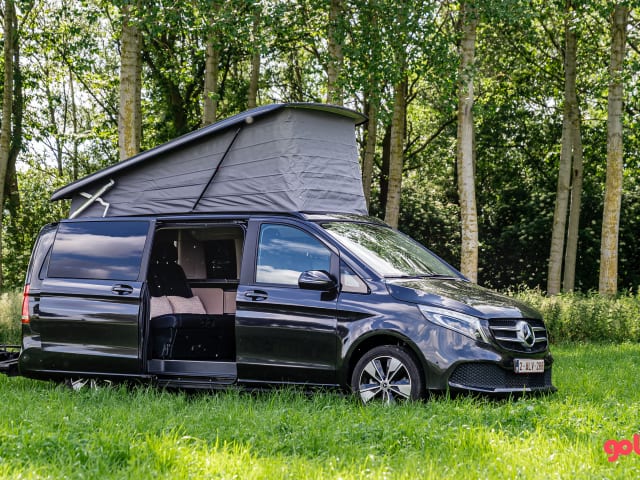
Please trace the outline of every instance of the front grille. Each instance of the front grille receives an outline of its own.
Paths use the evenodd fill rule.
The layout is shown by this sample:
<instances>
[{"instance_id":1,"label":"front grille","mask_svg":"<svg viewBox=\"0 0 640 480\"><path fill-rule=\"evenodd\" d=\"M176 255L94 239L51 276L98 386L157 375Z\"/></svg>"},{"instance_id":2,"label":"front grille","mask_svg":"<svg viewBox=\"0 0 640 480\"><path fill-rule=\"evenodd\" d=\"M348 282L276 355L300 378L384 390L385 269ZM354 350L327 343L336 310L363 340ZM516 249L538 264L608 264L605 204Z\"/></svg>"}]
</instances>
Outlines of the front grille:
<instances>
[{"instance_id":1,"label":"front grille","mask_svg":"<svg viewBox=\"0 0 640 480\"><path fill-rule=\"evenodd\" d=\"M535 353L545 351L548 346L548 338L546 329L543 321L538 319L489 319L489 328L496 343L503 349L512 351L528 353ZM535 336L535 341L532 346L528 346L521 341L517 336L518 328L518 322L524 322L528 323Z\"/></svg>"},{"instance_id":2,"label":"front grille","mask_svg":"<svg viewBox=\"0 0 640 480\"><path fill-rule=\"evenodd\" d=\"M515 392L527 389L553 389L551 378L551 368L549 368L543 373L517 374L512 371L506 370L495 364L481 363L466 363L458 366L449 378L449 386L454 387L485 391L498 391L511 390Z\"/></svg>"}]
</instances>

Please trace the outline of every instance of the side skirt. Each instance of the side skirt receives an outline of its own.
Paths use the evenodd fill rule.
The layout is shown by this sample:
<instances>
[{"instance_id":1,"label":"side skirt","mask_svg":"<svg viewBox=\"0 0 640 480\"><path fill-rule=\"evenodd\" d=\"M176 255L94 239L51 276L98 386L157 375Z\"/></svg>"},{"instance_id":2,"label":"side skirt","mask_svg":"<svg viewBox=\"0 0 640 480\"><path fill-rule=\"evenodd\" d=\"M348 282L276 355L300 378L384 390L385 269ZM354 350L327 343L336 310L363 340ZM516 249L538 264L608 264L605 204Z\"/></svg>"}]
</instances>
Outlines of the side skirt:
<instances>
[{"instance_id":1,"label":"side skirt","mask_svg":"<svg viewBox=\"0 0 640 480\"><path fill-rule=\"evenodd\" d=\"M204 361L182 360L171 360L153 359L148 361L148 373L155 376L157 385L172 387L197 388L203 388L207 389L231 385L235 383L237 379L237 371L235 362L220 362Z\"/></svg>"}]
</instances>

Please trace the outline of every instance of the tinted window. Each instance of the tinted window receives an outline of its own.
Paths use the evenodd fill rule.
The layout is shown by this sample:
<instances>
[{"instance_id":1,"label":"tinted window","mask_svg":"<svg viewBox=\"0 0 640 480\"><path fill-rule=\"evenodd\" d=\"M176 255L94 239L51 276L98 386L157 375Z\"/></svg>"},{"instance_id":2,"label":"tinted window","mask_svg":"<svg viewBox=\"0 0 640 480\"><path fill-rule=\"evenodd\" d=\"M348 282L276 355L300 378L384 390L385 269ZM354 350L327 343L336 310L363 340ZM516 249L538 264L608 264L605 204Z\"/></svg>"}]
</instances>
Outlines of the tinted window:
<instances>
[{"instance_id":1,"label":"tinted window","mask_svg":"<svg viewBox=\"0 0 640 480\"><path fill-rule=\"evenodd\" d=\"M222 279L236 279L237 275L236 244L234 239L224 239L220 240L209 241L205 243L206 268L207 272L207 278Z\"/></svg>"},{"instance_id":2,"label":"tinted window","mask_svg":"<svg viewBox=\"0 0 640 480\"><path fill-rule=\"evenodd\" d=\"M50 224L42 228L34 246L32 255L29 264L25 283L30 284L33 276L37 274L39 279L43 280L42 270L46 263L46 257L50 251L50 249L54 239L57 227L55 224Z\"/></svg>"},{"instance_id":3,"label":"tinted window","mask_svg":"<svg viewBox=\"0 0 640 480\"><path fill-rule=\"evenodd\" d=\"M149 226L147 222L126 222L110 221L108 222L84 222L64 223L59 226L51 256L48 273L49 277L62 278L76 278L132 281L138 279L145 242Z\"/></svg>"},{"instance_id":4,"label":"tinted window","mask_svg":"<svg viewBox=\"0 0 640 480\"><path fill-rule=\"evenodd\" d=\"M256 282L292 285L298 285L298 278L302 272L310 270L323 270L329 272L331 253L321 242L305 232L296 228L283 225L261 225L256 274Z\"/></svg>"}]
</instances>

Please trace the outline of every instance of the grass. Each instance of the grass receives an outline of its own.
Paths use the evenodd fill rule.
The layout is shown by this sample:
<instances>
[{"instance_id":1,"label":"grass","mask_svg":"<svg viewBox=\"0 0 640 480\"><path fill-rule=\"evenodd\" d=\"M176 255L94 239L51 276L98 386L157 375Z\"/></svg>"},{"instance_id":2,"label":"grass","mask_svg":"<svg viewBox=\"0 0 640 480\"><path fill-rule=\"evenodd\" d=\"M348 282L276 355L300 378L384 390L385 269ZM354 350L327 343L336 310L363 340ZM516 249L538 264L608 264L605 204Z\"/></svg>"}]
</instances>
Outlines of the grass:
<instances>
[{"instance_id":1,"label":"grass","mask_svg":"<svg viewBox=\"0 0 640 480\"><path fill-rule=\"evenodd\" d=\"M554 382L560 391L554 395L507 400L467 397L437 397L423 403L387 408L379 405L361 406L352 398L333 393L321 393L308 396L292 389L255 394L233 390L215 393L191 394L165 392L150 388L109 388L74 392L46 382L0 376L0 478L289 478L296 479L355 478L526 478L639 478L640 456L633 454L609 463L602 446L607 439L631 439L639 429L640 392L636 385L640 372L640 344L592 345L575 344L555 347Z\"/></svg>"}]
</instances>

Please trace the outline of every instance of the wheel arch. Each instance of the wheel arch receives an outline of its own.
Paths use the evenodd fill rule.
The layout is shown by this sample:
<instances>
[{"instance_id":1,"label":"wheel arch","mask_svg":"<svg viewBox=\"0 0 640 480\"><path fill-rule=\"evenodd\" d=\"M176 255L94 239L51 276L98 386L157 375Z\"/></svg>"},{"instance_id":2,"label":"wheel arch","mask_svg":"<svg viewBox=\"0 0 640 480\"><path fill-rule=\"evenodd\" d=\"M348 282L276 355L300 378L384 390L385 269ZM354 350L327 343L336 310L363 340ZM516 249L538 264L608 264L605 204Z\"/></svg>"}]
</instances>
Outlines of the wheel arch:
<instances>
[{"instance_id":1,"label":"wheel arch","mask_svg":"<svg viewBox=\"0 0 640 480\"><path fill-rule=\"evenodd\" d=\"M362 337L351 346L344 360L341 378L341 384L348 390L352 373L357 363L367 352L376 347L387 345L402 347L413 357L419 367L419 371L423 384L426 385L426 362L419 348L407 337L399 333L391 331L380 331L378 330Z\"/></svg>"}]
</instances>

